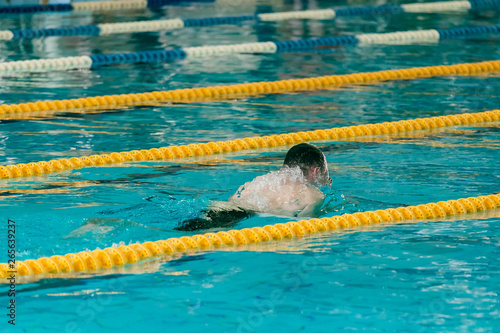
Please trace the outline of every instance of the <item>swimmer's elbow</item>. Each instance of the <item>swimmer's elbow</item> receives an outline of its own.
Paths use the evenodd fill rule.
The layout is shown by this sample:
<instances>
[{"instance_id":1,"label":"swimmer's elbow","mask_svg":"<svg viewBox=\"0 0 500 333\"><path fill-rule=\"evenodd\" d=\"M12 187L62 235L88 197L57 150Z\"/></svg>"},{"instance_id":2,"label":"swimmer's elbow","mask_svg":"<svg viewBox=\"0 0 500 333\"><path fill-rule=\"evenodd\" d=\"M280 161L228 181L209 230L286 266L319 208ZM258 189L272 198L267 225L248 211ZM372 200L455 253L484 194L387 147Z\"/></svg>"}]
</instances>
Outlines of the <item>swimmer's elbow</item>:
<instances>
[{"instance_id":1,"label":"swimmer's elbow","mask_svg":"<svg viewBox=\"0 0 500 333\"><path fill-rule=\"evenodd\" d=\"M320 211L323 203L323 199L319 202L315 202L308 205L300 212L297 215L297 217L306 217L315 218L319 216L320 215Z\"/></svg>"},{"instance_id":2,"label":"swimmer's elbow","mask_svg":"<svg viewBox=\"0 0 500 333\"><path fill-rule=\"evenodd\" d=\"M300 217L309 217L314 218L319 216L320 215L321 207L322 207L324 202L325 196L321 191L319 191L315 193L311 193L311 196L308 198L307 202L308 201L304 209L296 216Z\"/></svg>"},{"instance_id":3,"label":"swimmer's elbow","mask_svg":"<svg viewBox=\"0 0 500 333\"><path fill-rule=\"evenodd\" d=\"M303 210L296 215L297 217L304 218L314 218L318 217L318 215L316 207L314 207L306 206Z\"/></svg>"}]
</instances>

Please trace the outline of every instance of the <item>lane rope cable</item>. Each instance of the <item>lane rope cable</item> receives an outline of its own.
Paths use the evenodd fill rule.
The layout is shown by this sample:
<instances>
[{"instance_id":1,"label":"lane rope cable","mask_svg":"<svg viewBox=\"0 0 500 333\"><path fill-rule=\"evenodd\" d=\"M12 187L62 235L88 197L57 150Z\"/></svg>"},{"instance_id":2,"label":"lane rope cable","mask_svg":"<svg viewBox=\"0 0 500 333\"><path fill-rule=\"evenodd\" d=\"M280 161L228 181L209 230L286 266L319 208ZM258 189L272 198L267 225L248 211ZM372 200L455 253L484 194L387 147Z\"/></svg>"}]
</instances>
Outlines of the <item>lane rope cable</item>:
<instances>
[{"instance_id":1,"label":"lane rope cable","mask_svg":"<svg viewBox=\"0 0 500 333\"><path fill-rule=\"evenodd\" d=\"M334 46L386 44L430 43L459 38L466 36L500 33L500 25L464 27L449 29L436 29L392 32L388 33L376 33L328 37L311 38L296 40L280 41L192 47L173 49L141 51L129 53L101 54L86 56L78 56L49 59L41 59L4 62L0 63L0 75L39 72L47 72L80 69L93 69L105 66L120 64L129 64L173 61L173 60L220 56L244 53L248 54L261 53L275 54L293 51L313 49L317 47Z\"/></svg>"},{"instance_id":2,"label":"lane rope cable","mask_svg":"<svg viewBox=\"0 0 500 333\"><path fill-rule=\"evenodd\" d=\"M68 254L21 261L16 260L15 264L10 265L6 263L0 264L0 270L1 282L13 272L18 276L42 276L46 274L54 275L66 273L89 272L132 264L157 257L175 256L184 253L190 254L199 251L214 250L220 248L236 247L251 244L274 242L280 242L313 234L335 231L367 225L385 223L397 223L415 220L434 220L443 218L496 209L500 206L500 194L493 194L484 196L472 197L411 206L348 214L332 217L319 218L295 222L281 223L259 227L246 228L239 230L220 231L216 233L208 233L133 244Z\"/></svg>"},{"instance_id":3,"label":"lane rope cable","mask_svg":"<svg viewBox=\"0 0 500 333\"><path fill-rule=\"evenodd\" d=\"M414 131L488 122L500 121L500 110L493 110L484 112L460 114L380 123L301 132L276 135L263 136L225 141L194 144L156 148L124 152L85 156L59 159L55 160L0 166L0 179L10 179L77 169L128 162L167 160L197 156L202 156L246 150L284 146L313 141L328 140L335 140L374 135L387 135Z\"/></svg>"},{"instance_id":4,"label":"lane rope cable","mask_svg":"<svg viewBox=\"0 0 500 333\"><path fill-rule=\"evenodd\" d=\"M167 5L176 5L183 2L196 2L200 1L205 2L212 2L215 0L114 0L112 1L98 1L76 2L68 4L29 5L13 5L0 7L0 14L31 14L53 12L51 13L62 12L98 11L111 11L137 9L143 9L147 8L154 9L160 8Z\"/></svg>"},{"instance_id":5,"label":"lane rope cable","mask_svg":"<svg viewBox=\"0 0 500 333\"><path fill-rule=\"evenodd\" d=\"M4 104L0 105L0 115L44 111L61 111L80 110L90 108L100 108L113 109L139 105L155 105L159 103L178 103L201 102L238 98L243 98L262 95L337 88L348 85L371 84L393 80L406 80L420 78L440 77L454 75L478 75L500 71L500 60L492 60L483 62L438 66L416 67L412 68L327 76L299 79L292 79L276 81L247 83L234 85L179 89L168 91L157 91L146 93L139 93L97 96L75 99L30 102L10 105Z\"/></svg>"},{"instance_id":6,"label":"lane rope cable","mask_svg":"<svg viewBox=\"0 0 500 333\"><path fill-rule=\"evenodd\" d=\"M433 13L458 12L489 8L499 8L500 0L493 1L455 1L398 5L385 5L373 7L352 7L336 9L311 10L284 12L248 14L244 15L181 19L182 18L142 21L136 21L116 23L107 23L45 29L17 29L0 31L0 40L8 40L29 39L53 36L82 36L87 35L98 36L122 33L164 31L194 27L203 27L221 25L237 25L246 21L265 22L282 21L296 19L303 19L326 20L338 17L371 16L386 14L415 13ZM95 2L81 4L74 3L81 10L94 10L111 7L105 7ZM117 5L129 8L135 4L120 0ZM56 4L55 7L42 6L42 9L58 8Z\"/></svg>"},{"instance_id":7,"label":"lane rope cable","mask_svg":"<svg viewBox=\"0 0 500 333\"><path fill-rule=\"evenodd\" d=\"M276 21L292 19L332 19L336 17L363 16L379 15L383 14L416 13L432 13L465 12L478 9L487 8L494 8L500 6L500 0L471 0L469 1L445 1L425 3L414 3L399 5L391 5L351 7L336 9L312 10L255 14L255 19L263 21ZM155 9L166 5L189 1L196 2L197 0L116 0L114 1L105 1L75 2L71 4L36 5L14 6L8 6L0 7L0 14L30 14L51 12L94 11L111 11L149 8ZM214 0L199 0L198 1L211 2ZM239 16L235 16L238 21Z\"/></svg>"}]
</instances>

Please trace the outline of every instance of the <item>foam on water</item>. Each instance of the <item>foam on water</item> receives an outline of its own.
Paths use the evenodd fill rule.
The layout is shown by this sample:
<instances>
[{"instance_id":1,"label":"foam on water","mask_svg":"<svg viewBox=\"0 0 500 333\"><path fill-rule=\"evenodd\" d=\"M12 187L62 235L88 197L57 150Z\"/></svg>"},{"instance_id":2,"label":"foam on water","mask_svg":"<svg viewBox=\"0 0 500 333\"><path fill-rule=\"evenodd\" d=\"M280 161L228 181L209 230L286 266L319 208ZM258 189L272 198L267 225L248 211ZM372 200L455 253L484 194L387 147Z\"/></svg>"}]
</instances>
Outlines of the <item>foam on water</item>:
<instances>
[{"instance_id":1,"label":"foam on water","mask_svg":"<svg viewBox=\"0 0 500 333\"><path fill-rule=\"evenodd\" d=\"M278 207L279 202L281 207L293 205L300 206L300 195L311 188L299 167L290 168L285 166L279 170L270 172L242 185L230 199L232 201L246 208L250 208L255 211L262 212L272 212L276 211Z\"/></svg>"}]
</instances>

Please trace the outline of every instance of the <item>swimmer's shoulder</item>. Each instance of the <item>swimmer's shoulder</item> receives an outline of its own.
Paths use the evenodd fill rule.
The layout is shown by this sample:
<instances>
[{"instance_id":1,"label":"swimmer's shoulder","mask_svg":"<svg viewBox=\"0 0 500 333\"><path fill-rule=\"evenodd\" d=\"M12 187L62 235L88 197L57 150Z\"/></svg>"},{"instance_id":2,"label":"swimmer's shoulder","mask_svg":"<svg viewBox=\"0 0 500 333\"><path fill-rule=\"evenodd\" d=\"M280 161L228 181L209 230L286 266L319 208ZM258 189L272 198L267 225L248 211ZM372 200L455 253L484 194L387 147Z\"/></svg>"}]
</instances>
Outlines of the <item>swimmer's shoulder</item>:
<instances>
[{"instance_id":1,"label":"swimmer's shoulder","mask_svg":"<svg viewBox=\"0 0 500 333\"><path fill-rule=\"evenodd\" d=\"M312 198L318 200L322 200L326 197L324 193L315 187L311 186L310 187L310 193Z\"/></svg>"},{"instance_id":2,"label":"swimmer's shoulder","mask_svg":"<svg viewBox=\"0 0 500 333\"><path fill-rule=\"evenodd\" d=\"M322 200L325 198L325 194L321 191L315 187L310 185L305 184L301 184L299 188L298 195L302 197L303 200L310 201L317 201Z\"/></svg>"},{"instance_id":3,"label":"swimmer's shoulder","mask_svg":"<svg viewBox=\"0 0 500 333\"><path fill-rule=\"evenodd\" d=\"M298 211L296 216L301 217L317 217L326 197L325 194L316 188L308 185L308 189L305 192L303 196L302 202L303 208L299 211Z\"/></svg>"}]
</instances>

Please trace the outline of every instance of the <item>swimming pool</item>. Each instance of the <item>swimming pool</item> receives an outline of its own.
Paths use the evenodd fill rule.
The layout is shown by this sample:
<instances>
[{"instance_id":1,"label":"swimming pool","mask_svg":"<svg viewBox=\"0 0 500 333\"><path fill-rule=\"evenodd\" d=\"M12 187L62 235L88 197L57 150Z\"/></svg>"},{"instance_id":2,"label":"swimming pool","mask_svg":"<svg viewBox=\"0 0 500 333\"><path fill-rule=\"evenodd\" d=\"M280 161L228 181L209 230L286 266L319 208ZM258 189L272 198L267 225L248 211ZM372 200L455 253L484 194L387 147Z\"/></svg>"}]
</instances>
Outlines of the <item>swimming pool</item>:
<instances>
[{"instance_id":1,"label":"swimming pool","mask_svg":"<svg viewBox=\"0 0 500 333\"><path fill-rule=\"evenodd\" d=\"M198 253L168 261L160 259L127 266L111 274L85 273L18 284L16 327L12 328L4 317L0 330L8 332L81 332L173 328L180 331L316 331L356 330L383 331L494 332L500 323L499 288L499 210L484 214L437 221L374 226L345 232L320 234L290 241ZM346 86L341 88L227 100L116 109L95 109L88 112L61 112L48 116L9 116L1 120L0 135L2 165L132 150L426 117L493 110L500 99L500 79L496 73L478 76L451 76ZM194 216L212 200L226 200L243 182L280 167L288 146L168 161L125 163L118 165L88 168L33 177L1 180L1 216L16 221L18 261L54 255L195 234L172 230L181 220ZM499 54L499 36L488 35L434 43L327 48L278 54L245 54L148 64L128 64L88 70L64 71L0 77L0 104L265 81L492 60ZM498 193L499 122L396 135L317 142L327 158L333 183L332 201L345 204L329 216ZM1 61L8 61L196 46L422 29L495 24L499 20L497 11L486 10L472 13L422 14L271 22L104 36L53 37L0 43ZM329 1L279 2L258 1L235 5L220 1L169 6L157 11L137 10L103 13L63 13L2 17L2 29L41 28L132 20L243 14L255 12L329 8ZM292 221L284 217L256 216L239 223L237 229ZM8 304L7 288L2 286L2 304ZM334 3L338 6L362 5L351 1ZM1 223L2 234L7 235L7 221ZM6 254L6 237L0 250Z\"/></svg>"}]
</instances>

